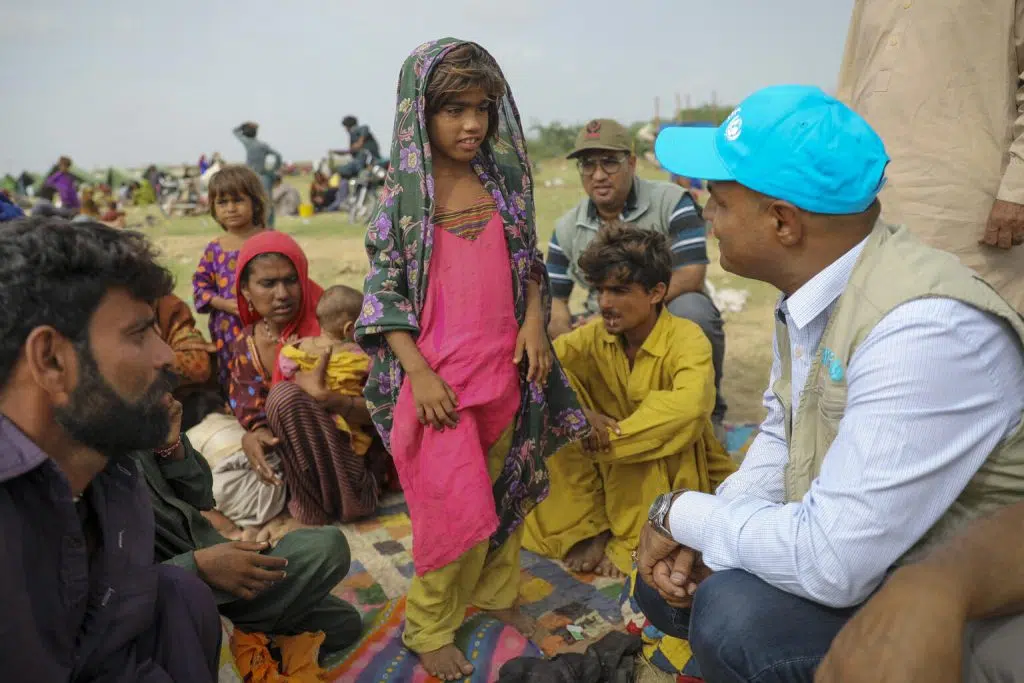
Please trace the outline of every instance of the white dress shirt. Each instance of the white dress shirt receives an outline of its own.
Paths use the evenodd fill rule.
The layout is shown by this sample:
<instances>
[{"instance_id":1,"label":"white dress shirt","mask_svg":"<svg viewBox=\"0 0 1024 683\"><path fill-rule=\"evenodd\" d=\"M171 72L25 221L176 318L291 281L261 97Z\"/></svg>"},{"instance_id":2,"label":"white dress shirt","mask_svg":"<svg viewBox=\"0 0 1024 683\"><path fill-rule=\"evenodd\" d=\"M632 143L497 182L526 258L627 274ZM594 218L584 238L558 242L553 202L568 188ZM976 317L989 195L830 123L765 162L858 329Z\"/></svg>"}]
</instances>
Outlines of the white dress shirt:
<instances>
[{"instance_id":1,"label":"white dress shirt","mask_svg":"<svg viewBox=\"0 0 1024 683\"><path fill-rule=\"evenodd\" d=\"M722 483L715 495L688 491L676 499L669 513L669 526L677 542L702 552L705 564L712 570L742 569L781 589L834 608L861 604L882 581L888 569L942 517L998 443L1016 428L1024 412L1024 359L1018 338L1004 321L949 298L926 298L908 302L887 314L861 343L847 364L848 402L836 436L808 493L799 502L785 503L784 470L788 457L783 408L770 389L780 373L780 354L776 345L768 390L763 394L767 415L739 470ZM788 326L792 367L792 410L795 415L809 370L825 328L862 249L863 241L777 305L777 314Z\"/></svg>"}]
</instances>

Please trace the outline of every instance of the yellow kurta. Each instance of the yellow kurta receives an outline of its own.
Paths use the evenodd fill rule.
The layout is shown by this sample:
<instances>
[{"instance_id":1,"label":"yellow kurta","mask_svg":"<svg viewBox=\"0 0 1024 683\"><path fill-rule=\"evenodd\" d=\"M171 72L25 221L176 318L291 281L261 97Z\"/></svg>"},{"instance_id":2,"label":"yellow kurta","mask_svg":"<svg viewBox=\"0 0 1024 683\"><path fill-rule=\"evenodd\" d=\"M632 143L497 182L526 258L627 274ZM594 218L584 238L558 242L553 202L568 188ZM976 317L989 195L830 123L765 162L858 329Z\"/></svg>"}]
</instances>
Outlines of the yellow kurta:
<instances>
[{"instance_id":1,"label":"yellow kurta","mask_svg":"<svg viewBox=\"0 0 1024 683\"><path fill-rule=\"evenodd\" d=\"M1024 245L1005 250L979 245L995 198L1024 205L1024 87L1019 77L1024 69L1024 0L855 0L839 81L837 96L866 118L882 138L893 161L887 170L888 182L880 197L883 220L905 225L926 243L956 255L965 265L979 272L1018 312L1024 312Z\"/></svg>"},{"instance_id":2,"label":"yellow kurta","mask_svg":"<svg viewBox=\"0 0 1024 683\"><path fill-rule=\"evenodd\" d=\"M608 530L614 535L605 552L620 570L628 573L631 567L630 553L635 549L651 503L657 495L680 488L710 492L736 468L714 435L710 419L715 397L710 343L697 325L663 310L651 333L640 349L631 368L621 339L606 332L600 319L554 340L554 349L586 408L617 420L622 434L611 436L612 448L606 453L586 454L577 443L561 450L547 461L551 479L551 494L526 518L523 548L561 560L576 543Z\"/></svg>"}]
</instances>

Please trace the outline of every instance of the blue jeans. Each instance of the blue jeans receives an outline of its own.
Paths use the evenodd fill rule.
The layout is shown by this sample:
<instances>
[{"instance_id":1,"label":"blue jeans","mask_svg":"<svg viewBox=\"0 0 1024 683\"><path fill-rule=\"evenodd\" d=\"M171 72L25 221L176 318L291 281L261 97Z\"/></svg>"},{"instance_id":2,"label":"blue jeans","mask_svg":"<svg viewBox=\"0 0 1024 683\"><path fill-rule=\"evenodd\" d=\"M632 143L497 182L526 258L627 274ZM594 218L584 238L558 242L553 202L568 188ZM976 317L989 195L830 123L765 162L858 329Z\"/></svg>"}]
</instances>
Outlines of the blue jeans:
<instances>
[{"instance_id":1,"label":"blue jeans","mask_svg":"<svg viewBox=\"0 0 1024 683\"><path fill-rule=\"evenodd\" d=\"M699 671L691 671L689 665L682 673L698 675L710 683L812 683L815 669L828 650L833 639L855 612L857 608L831 609L782 591L741 569L714 573L701 584L694 597L692 609L676 609L665 603L654 589L639 580L634 595L641 609L654 626L666 634L689 640Z\"/></svg>"}]
</instances>

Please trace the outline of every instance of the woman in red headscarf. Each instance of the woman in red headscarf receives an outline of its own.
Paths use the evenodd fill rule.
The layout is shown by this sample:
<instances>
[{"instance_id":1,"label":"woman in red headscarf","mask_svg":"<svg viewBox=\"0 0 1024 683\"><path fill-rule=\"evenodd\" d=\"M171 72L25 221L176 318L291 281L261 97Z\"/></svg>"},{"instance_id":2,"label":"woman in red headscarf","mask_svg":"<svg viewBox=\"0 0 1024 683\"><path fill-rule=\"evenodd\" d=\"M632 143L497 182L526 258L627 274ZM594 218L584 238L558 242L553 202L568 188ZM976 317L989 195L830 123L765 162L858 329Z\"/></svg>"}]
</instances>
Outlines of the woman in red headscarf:
<instances>
[{"instance_id":1,"label":"woman in red headscarf","mask_svg":"<svg viewBox=\"0 0 1024 683\"><path fill-rule=\"evenodd\" d=\"M295 240L282 232L268 231L247 239L239 255L236 293L243 330L233 349L229 403L246 432L242 445L251 466L266 484L282 485L267 457L272 450L278 454L289 489L289 512L302 524L317 525L357 519L375 511L380 487L367 465L372 465L372 455L360 456L353 451L349 435L337 428L331 412L345 413L346 419L370 424L370 417L362 398L317 391L315 395L327 394L319 401L303 388L303 382L279 382L276 358L285 341L321 334L315 310L323 289L309 278L307 258Z\"/></svg>"}]
</instances>

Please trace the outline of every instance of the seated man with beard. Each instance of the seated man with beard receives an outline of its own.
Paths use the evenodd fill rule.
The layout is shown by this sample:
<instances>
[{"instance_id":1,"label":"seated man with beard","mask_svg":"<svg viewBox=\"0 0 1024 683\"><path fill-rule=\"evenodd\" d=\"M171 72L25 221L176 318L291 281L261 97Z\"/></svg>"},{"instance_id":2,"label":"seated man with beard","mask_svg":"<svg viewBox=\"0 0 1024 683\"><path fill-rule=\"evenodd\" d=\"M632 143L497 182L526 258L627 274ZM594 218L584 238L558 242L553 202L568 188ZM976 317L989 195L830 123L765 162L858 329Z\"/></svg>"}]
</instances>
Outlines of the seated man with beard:
<instances>
[{"instance_id":1,"label":"seated man with beard","mask_svg":"<svg viewBox=\"0 0 1024 683\"><path fill-rule=\"evenodd\" d=\"M213 595L200 579L180 568L153 564L154 523L148 492L130 456L135 451L167 453L166 444L177 439L170 417L173 352L156 332L154 303L172 291L173 276L156 263L153 250L143 236L86 221L72 226L62 219L34 217L0 227L0 591L0 657L4 680L88 683L215 681L221 630Z\"/></svg>"}]
</instances>

